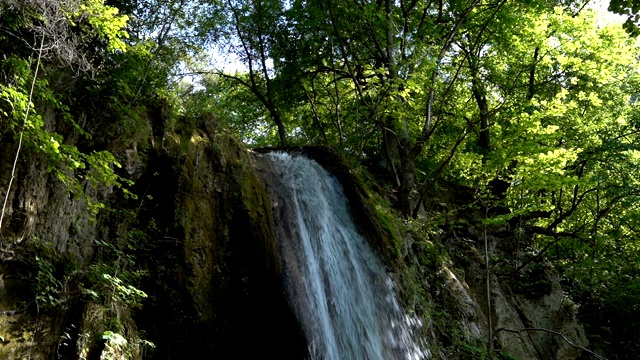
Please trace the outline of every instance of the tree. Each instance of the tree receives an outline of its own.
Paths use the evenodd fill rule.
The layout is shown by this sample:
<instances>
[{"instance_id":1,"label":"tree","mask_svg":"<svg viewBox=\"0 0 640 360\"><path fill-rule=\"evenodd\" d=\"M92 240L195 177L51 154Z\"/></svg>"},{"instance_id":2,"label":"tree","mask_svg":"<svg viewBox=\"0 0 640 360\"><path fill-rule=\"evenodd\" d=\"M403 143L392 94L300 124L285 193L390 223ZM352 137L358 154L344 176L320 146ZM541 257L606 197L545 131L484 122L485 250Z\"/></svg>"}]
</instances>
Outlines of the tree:
<instances>
[{"instance_id":1,"label":"tree","mask_svg":"<svg viewBox=\"0 0 640 360\"><path fill-rule=\"evenodd\" d=\"M84 179L94 186L98 183L121 186L124 180L115 174L112 167L119 165L113 156L107 151L80 152L75 145L65 143L63 136L51 130L53 124L47 124L38 113L35 103L41 108L48 107L59 111L80 135L89 136L72 118L68 106L54 90L46 77L37 75L48 66L63 66L79 75L93 75L100 65L100 60L107 54L124 50L125 25L128 17L117 14L118 10L95 0L50 2L36 0L17 2L5 0L0 3L0 16L5 20L0 27L0 41L5 52L1 64L3 72L0 78L0 125L3 130L0 137L3 142L15 142L15 159L0 216L1 225L23 142L30 148L46 155L49 161L48 168L77 195L85 198L92 211L97 211L98 204L93 203L85 193L80 179L73 174L75 170L86 169ZM96 43L103 43L100 47L92 46ZM26 39L35 39L30 44Z\"/></svg>"},{"instance_id":2,"label":"tree","mask_svg":"<svg viewBox=\"0 0 640 360\"><path fill-rule=\"evenodd\" d=\"M609 11L621 15L628 17L623 26L628 33L634 37L640 34L640 1L636 0L611 0L609 4Z\"/></svg>"},{"instance_id":3,"label":"tree","mask_svg":"<svg viewBox=\"0 0 640 360\"><path fill-rule=\"evenodd\" d=\"M243 75L231 74L221 71L216 72L221 76L234 80L251 91L269 113L278 130L279 141L283 146L286 142L287 133L279 105L282 92L278 93L276 89L275 71L271 54L279 39L283 12L282 3L278 0L265 0L235 1L229 0L218 9L226 15L226 24L223 31L227 39L225 46L227 47L229 52L237 56L247 67L247 73Z\"/></svg>"}]
</instances>

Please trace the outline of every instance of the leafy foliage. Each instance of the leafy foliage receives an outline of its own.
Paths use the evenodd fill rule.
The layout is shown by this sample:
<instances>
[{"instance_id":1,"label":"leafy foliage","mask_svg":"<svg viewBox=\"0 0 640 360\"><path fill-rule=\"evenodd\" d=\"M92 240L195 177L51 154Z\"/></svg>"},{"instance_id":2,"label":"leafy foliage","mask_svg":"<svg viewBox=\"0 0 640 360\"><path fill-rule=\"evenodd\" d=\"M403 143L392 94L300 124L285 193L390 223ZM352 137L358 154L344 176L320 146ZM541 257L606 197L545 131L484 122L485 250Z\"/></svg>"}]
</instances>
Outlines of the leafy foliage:
<instances>
[{"instance_id":1,"label":"leafy foliage","mask_svg":"<svg viewBox=\"0 0 640 360\"><path fill-rule=\"evenodd\" d=\"M615 267L634 285L640 280L627 264L636 262L638 184L637 180L639 132L637 119L638 45L619 25L601 23L595 10L580 2L556 2L452 1L446 2L294 1L290 3L254 0L248 3L227 1L223 35L230 52L243 62L247 71L231 74L220 69L203 78L206 97L197 100L244 137L259 144L282 142L268 122L286 129L287 141L331 145L371 165L380 181L396 188L397 208L407 217L420 218L435 184L443 180L474 189L480 208L497 209L484 225L517 227L534 236L531 254L518 271L531 271L526 266L547 259L563 270L583 304L638 303L626 295L627 287L608 286L595 291L587 291L608 280L592 276L597 273L610 280ZM633 5L612 2L610 7L622 6L633 11ZM239 98L248 105L239 111ZM614 247L625 256L612 256Z\"/></svg>"},{"instance_id":2,"label":"leafy foliage","mask_svg":"<svg viewBox=\"0 0 640 360\"><path fill-rule=\"evenodd\" d=\"M118 15L118 10L97 1L47 3L33 0L17 4L10 2L0 2L0 9L16 16L14 22L7 27L1 28L3 34L10 34L14 31L32 32L41 40L33 44L38 58L26 57L19 51L7 53L0 64L2 71L2 81L0 85L0 121L3 131L0 135L21 138L29 148L48 157L47 168L75 194L85 199L92 213L96 214L101 206L84 191L85 181L95 188L98 184L121 187L128 182L115 173L114 168L121 167L113 155L105 151L80 152L75 145L67 143L62 135L52 130L53 124L38 113L38 109L54 108L61 118L70 123L78 134L88 139L92 136L79 126L71 114L69 107L50 85L47 77L37 77L37 66L41 66L41 59L54 58L64 64L88 72L93 66L89 58L97 54L70 48L85 44L97 38L106 41L108 51L123 50L125 45L121 39L127 33L123 30L128 17ZM3 36L0 40L10 49L14 45L10 39ZM78 28L83 35L74 34L73 28ZM89 35L95 31L96 35Z\"/></svg>"},{"instance_id":3,"label":"leafy foliage","mask_svg":"<svg viewBox=\"0 0 640 360\"><path fill-rule=\"evenodd\" d=\"M622 15L628 17L624 24L625 30L633 36L636 36L640 34L640 30L639 26L640 20L640 3L636 0L611 0L609 6L609 10L617 14Z\"/></svg>"},{"instance_id":4,"label":"leafy foliage","mask_svg":"<svg viewBox=\"0 0 640 360\"><path fill-rule=\"evenodd\" d=\"M458 0L446 1L290 0L168 0L120 0L0 1L0 45L7 50L0 64L0 140L12 143L22 131L27 148L44 156L49 170L75 194L86 199L95 213L101 208L86 194L85 185L125 187L129 182L119 175L119 163L109 150L150 146L149 139L160 140L166 130L178 130L198 121L220 123L252 146L324 144L366 164L408 223L453 226L432 198L443 182L468 191L474 199L461 212L484 211L482 226L508 226L533 237L517 273L526 279L541 263L552 263L562 274L573 298L586 310L629 321L622 338L604 316L584 319L593 332L616 348L637 348L639 318L634 311L639 286L640 182L640 134L638 44L629 34L637 34L639 2L612 0L609 9L629 17L624 26L603 23L585 1L550 1ZM87 295L97 300L139 306L145 295L135 288L140 276L130 246L140 246L129 238L121 242L101 244L102 263L93 267ZM51 267L41 262L42 292L53 294L60 285L50 278ZM54 109L56 117L65 121L65 132L55 128L43 109ZM158 108L169 110L153 122L149 112ZM235 68L215 67L224 60L238 60ZM35 56L41 46L43 63L38 69ZM31 105L29 96L32 80L36 89ZM436 266L437 260L424 258L425 265ZM75 78L70 86L60 85L70 76ZM469 357L480 349L468 348Z\"/></svg>"}]
</instances>

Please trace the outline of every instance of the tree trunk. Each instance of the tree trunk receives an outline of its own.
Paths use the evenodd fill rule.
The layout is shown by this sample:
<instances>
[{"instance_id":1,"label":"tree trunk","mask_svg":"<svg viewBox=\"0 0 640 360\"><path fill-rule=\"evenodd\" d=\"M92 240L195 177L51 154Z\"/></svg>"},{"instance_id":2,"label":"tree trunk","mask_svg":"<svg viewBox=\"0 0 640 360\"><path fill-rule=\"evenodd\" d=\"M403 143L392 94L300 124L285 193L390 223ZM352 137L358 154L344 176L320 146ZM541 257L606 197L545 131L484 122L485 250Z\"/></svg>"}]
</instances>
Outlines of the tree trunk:
<instances>
[{"instance_id":1,"label":"tree trunk","mask_svg":"<svg viewBox=\"0 0 640 360\"><path fill-rule=\"evenodd\" d=\"M286 146L286 129L282 120L279 113L274 105L270 103L265 103L266 106L273 120L276 125L278 130L278 134L281 146Z\"/></svg>"},{"instance_id":2,"label":"tree trunk","mask_svg":"<svg viewBox=\"0 0 640 360\"><path fill-rule=\"evenodd\" d=\"M478 64L473 61L477 58L474 56L468 56L472 79L472 92L479 110L479 121L480 129L478 137L478 146L480 147L480 151L483 156L483 164L485 161L485 157L489 154L490 150L489 114L488 103L486 95L486 91L478 76L479 71Z\"/></svg>"},{"instance_id":3,"label":"tree trunk","mask_svg":"<svg viewBox=\"0 0 640 360\"><path fill-rule=\"evenodd\" d=\"M411 203L411 193L415 186L415 157L411 155L410 147L408 143L408 139L402 139L399 147L400 157L400 186L398 194L398 204L401 212L406 219L411 215L412 206Z\"/></svg>"}]
</instances>

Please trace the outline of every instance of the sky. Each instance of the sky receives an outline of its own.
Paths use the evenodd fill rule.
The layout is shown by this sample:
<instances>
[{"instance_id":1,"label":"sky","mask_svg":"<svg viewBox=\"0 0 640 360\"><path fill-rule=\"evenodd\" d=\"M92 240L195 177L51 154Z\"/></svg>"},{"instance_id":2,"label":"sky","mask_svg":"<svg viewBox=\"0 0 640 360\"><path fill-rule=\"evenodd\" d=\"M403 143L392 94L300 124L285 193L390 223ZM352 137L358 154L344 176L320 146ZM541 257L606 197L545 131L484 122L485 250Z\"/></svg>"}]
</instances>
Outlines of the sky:
<instances>
[{"instance_id":1,"label":"sky","mask_svg":"<svg viewBox=\"0 0 640 360\"><path fill-rule=\"evenodd\" d=\"M622 24L626 19L625 17L617 14L612 13L607 11L609 0L592 0L588 6L596 10L600 14L599 19L601 22L601 24L618 23Z\"/></svg>"}]
</instances>

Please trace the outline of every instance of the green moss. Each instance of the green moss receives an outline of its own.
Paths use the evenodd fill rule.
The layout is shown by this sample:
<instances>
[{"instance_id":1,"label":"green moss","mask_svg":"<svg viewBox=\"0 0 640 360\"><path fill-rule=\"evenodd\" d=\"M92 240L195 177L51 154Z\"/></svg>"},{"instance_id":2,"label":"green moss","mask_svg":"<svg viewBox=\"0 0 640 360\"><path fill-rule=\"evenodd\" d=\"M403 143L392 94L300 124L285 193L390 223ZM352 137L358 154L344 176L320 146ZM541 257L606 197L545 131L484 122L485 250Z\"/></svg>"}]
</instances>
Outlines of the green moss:
<instances>
[{"instance_id":1,"label":"green moss","mask_svg":"<svg viewBox=\"0 0 640 360\"><path fill-rule=\"evenodd\" d=\"M385 238L382 239L385 245L386 249L390 251L394 259L399 260L402 255L404 243L400 235L399 229L400 219L388 206L383 205L381 201L377 200L372 206L375 218L382 228Z\"/></svg>"}]
</instances>

